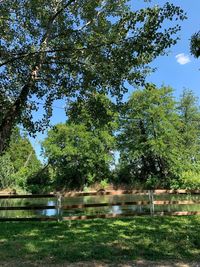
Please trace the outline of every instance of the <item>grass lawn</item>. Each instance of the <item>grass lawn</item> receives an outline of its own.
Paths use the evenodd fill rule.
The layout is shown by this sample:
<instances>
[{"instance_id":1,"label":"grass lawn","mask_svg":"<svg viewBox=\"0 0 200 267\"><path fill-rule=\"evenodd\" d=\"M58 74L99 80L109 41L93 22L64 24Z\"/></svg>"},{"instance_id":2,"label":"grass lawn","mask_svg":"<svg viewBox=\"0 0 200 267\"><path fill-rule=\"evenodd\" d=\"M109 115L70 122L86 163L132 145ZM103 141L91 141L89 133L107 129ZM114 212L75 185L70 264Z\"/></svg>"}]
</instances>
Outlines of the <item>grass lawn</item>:
<instances>
[{"instance_id":1,"label":"grass lawn","mask_svg":"<svg viewBox=\"0 0 200 267\"><path fill-rule=\"evenodd\" d=\"M4 266L3 262L23 261L38 262L45 264L48 263L76 262L93 260L107 262L118 263L126 260L128 261L141 259L155 261L167 261L174 260L191 262L192 261L200 262L200 216L176 217L151 217L137 217L121 219L100 219L84 221L72 221L71 225L67 222L8 222L0 223L0 266Z\"/></svg>"}]
</instances>

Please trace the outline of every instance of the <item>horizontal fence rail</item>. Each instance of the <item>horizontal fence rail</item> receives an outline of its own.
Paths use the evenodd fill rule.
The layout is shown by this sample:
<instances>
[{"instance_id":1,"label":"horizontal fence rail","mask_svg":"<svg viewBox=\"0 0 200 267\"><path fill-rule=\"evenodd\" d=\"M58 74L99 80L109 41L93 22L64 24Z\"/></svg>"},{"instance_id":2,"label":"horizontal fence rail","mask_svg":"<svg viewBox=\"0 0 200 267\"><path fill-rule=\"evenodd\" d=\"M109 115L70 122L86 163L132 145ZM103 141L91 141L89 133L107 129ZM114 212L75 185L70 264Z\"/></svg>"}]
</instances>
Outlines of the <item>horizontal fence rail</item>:
<instances>
[{"instance_id":1,"label":"horizontal fence rail","mask_svg":"<svg viewBox=\"0 0 200 267\"><path fill-rule=\"evenodd\" d=\"M112 190L108 191L100 190L98 191L80 192L69 192L64 194L63 196L66 197L86 196L90 196L107 195L121 195L126 194L143 195L147 195L149 194L149 190ZM169 194L200 194L200 190L169 190L162 189L158 190L151 190L154 194L158 195Z\"/></svg>"},{"instance_id":2,"label":"horizontal fence rail","mask_svg":"<svg viewBox=\"0 0 200 267\"><path fill-rule=\"evenodd\" d=\"M55 206L14 206L0 207L0 210L7 210L5 211L12 210L44 210L51 209L55 209L58 207L54 205Z\"/></svg>"},{"instance_id":3,"label":"horizontal fence rail","mask_svg":"<svg viewBox=\"0 0 200 267\"><path fill-rule=\"evenodd\" d=\"M0 206L0 221L58 221L95 219L96 218L115 218L135 216L150 216L148 215L157 216L172 216L195 215L200 215L200 211L155 211L155 206L178 205L196 205L200 204L200 199L186 200L155 200L155 196L168 195L200 195L200 190L165 190L117 190L105 191L103 190L87 192L71 192L63 194L58 193L52 194L48 194L20 195L14 194L0 195L0 201L2 198L2 201L12 199L30 199L30 203L34 199L50 198L54 200L54 205L39 205L28 203L28 205L18 205L14 206L10 205L5 206ZM63 203L63 199L73 200L73 198L88 196L116 196L119 195L129 195L144 196L148 197L148 200L128 201L111 201L96 203L67 204ZM142 210L130 212L87 215L84 214L88 208L94 208L111 207L113 206L126 207L135 206L140 207L144 207L148 210L142 211ZM44 210L54 210L54 216L43 215L42 217L1 217L1 212L11 211L42 211ZM65 211L75 211L77 210L82 211L84 215L78 215L64 216L63 213Z\"/></svg>"},{"instance_id":4,"label":"horizontal fence rail","mask_svg":"<svg viewBox=\"0 0 200 267\"><path fill-rule=\"evenodd\" d=\"M28 194L24 195L12 194L0 194L0 199L7 199L11 198L12 199L20 199L35 198L54 198L58 196L55 194Z\"/></svg>"}]
</instances>

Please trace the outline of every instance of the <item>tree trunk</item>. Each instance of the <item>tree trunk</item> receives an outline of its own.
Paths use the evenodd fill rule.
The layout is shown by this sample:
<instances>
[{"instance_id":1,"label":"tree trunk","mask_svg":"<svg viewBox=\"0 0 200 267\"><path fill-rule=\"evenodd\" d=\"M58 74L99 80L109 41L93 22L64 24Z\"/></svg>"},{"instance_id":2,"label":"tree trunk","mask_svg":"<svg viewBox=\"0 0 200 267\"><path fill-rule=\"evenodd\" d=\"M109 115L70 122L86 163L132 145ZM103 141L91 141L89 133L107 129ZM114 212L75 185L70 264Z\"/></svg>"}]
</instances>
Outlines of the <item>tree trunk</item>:
<instances>
[{"instance_id":1,"label":"tree trunk","mask_svg":"<svg viewBox=\"0 0 200 267\"><path fill-rule=\"evenodd\" d=\"M23 107L25 106L29 92L30 92L30 84L26 84L23 88L18 98L5 115L0 125L0 156L6 148L9 140L12 133L12 130L15 125L19 120L21 117L23 111Z\"/></svg>"}]
</instances>

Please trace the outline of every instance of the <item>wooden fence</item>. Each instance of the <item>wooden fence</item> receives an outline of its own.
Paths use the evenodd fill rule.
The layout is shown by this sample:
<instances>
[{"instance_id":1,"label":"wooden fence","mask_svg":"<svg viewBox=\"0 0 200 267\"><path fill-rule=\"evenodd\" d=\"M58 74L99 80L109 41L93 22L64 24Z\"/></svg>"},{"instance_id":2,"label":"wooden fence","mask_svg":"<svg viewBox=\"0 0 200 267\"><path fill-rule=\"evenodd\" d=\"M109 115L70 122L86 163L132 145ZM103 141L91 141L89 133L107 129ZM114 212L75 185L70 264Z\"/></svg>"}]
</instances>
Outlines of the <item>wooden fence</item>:
<instances>
[{"instance_id":1,"label":"wooden fence","mask_svg":"<svg viewBox=\"0 0 200 267\"><path fill-rule=\"evenodd\" d=\"M63 194L47 194L39 195L41 194L27 195L0 195L0 221L52 221L81 220L99 218L116 218L120 217L141 216L145 215L158 216L162 216L166 215L170 216L185 215L200 215L200 209L197 211L155 211L155 206L172 205L187 205L200 204L200 198L196 200L155 200L155 196L170 195L200 195L200 190L130 190L116 190L108 191L100 190L102 191L84 192L71 192ZM79 204L66 205L62 202L64 198L73 199L74 197L93 196L100 196L102 195L106 196L125 195L129 195L148 196L148 200L128 201L115 201L111 202ZM104 214L84 215L84 210L88 208L113 207L111 206L115 206L126 207L131 206L146 207L145 211L135 211L121 214L115 213ZM1 214L2 211L38 211L41 210L52 210L56 211L56 216L30 217L2 217ZM37 205L33 204L16 206L7 205L1 206L1 200L18 199L29 199L30 201L34 199L40 199L43 198L49 198L54 199L55 205ZM77 210L77 209L83 212L83 215L69 216L64 216L61 214L65 211L73 210Z\"/></svg>"}]
</instances>

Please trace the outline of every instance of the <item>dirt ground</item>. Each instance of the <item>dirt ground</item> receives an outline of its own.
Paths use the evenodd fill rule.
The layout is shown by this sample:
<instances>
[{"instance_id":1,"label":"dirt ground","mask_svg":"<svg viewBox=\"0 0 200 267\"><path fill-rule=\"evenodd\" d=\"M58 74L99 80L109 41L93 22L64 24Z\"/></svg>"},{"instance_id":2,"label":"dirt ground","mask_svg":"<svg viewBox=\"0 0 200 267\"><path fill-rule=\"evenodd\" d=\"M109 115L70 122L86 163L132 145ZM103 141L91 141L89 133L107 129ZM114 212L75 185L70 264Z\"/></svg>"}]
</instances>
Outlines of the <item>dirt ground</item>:
<instances>
[{"instance_id":1,"label":"dirt ground","mask_svg":"<svg viewBox=\"0 0 200 267\"><path fill-rule=\"evenodd\" d=\"M165 261L157 262L151 261L140 260L136 261L122 262L117 264L115 263L109 263L97 261L87 262L83 262L71 263L67 262L59 264L48 263L30 262L26 261L26 262L21 261L19 262L14 261L12 262L1 262L0 260L0 266L3 267L200 267L200 262L191 262L193 263L185 262Z\"/></svg>"}]
</instances>

